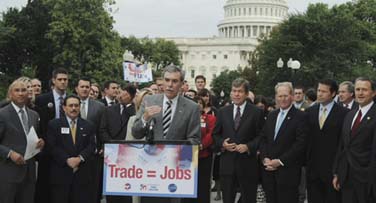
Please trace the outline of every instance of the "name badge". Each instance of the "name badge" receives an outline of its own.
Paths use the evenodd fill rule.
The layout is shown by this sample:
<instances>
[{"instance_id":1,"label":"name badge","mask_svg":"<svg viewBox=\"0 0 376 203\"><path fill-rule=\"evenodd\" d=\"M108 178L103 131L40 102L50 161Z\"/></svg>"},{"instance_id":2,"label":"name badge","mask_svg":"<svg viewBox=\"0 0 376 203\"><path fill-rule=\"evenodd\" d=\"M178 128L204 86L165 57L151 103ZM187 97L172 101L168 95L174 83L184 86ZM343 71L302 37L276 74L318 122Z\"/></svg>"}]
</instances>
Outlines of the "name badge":
<instances>
[{"instance_id":1,"label":"name badge","mask_svg":"<svg viewBox=\"0 0 376 203\"><path fill-rule=\"evenodd\" d=\"M201 122L201 127L204 128L206 127L206 123L205 122Z\"/></svg>"},{"instance_id":2,"label":"name badge","mask_svg":"<svg viewBox=\"0 0 376 203\"><path fill-rule=\"evenodd\" d=\"M64 127L62 128L61 129L61 134L69 134L70 133L70 129L65 127Z\"/></svg>"}]
</instances>

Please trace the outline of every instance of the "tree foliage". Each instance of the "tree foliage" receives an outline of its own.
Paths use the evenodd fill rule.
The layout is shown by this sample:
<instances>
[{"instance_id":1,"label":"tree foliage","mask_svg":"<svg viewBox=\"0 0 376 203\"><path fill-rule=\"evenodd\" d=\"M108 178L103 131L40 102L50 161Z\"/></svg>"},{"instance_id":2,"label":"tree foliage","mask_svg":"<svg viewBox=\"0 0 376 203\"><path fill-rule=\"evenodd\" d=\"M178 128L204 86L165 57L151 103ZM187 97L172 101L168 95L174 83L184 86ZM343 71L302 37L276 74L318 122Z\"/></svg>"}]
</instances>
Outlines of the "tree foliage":
<instances>
[{"instance_id":1,"label":"tree foliage","mask_svg":"<svg viewBox=\"0 0 376 203\"><path fill-rule=\"evenodd\" d=\"M164 39L160 38L154 39L150 39L146 37L138 40L135 36L126 37L122 38L122 47L132 52L136 59L140 61L145 61L150 63L154 66L158 72L164 67L172 63L176 65L180 65L180 54L178 49L176 45L173 41L168 41Z\"/></svg>"},{"instance_id":2,"label":"tree foliage","mask_svg":"<svg viewBox=\"0 0 376 203\"><path fill-rule=\"evenodd\" d=\"M24 73L28 73L32 77L37 77L41 79L45 86L50 78L52 70L57 67L65 67L70 73L71 82L75 80L80 76L85 75L98 82L110 79L120 79L120 75L123 50L121 46L121 39L118 33L113 30L113 20L109 13L106 11L105 6L109 4L114 4L114 0L34 0L29 2L26 6L20 10L12 8L3 13L0 23L0 68L1 86L7 87L10 81Z\"/></svg>"},{"instance_id":3,"label":"tree foliage","mask_svg":"<svg viewBox=\"0 0 376 203\"><path fill-rule=\"evenodd\" d=\"M375 2L368 0L361 0L354 3L349 3L336 6L330 8L325 4L319 3L310 5L305 13L299 13L291 15L287 20L274 29L269 37L262 40L260 45L256 49L252 63L252 67L258 71L257 92L269 95L273 94L273 88L276 83L280 81L292 81L296 84L298 83L308 87L315 85L319 79L326 78L332 78L338 81L351 80L358 76L376 76L373 65L375 60L375 22L374 15L376 11ZM277 69L276 63L279 58L284 59L285 65L289 57L300 61L302 66L299 70L295 72L286 68Z\"/></svg>"}]
</instances>

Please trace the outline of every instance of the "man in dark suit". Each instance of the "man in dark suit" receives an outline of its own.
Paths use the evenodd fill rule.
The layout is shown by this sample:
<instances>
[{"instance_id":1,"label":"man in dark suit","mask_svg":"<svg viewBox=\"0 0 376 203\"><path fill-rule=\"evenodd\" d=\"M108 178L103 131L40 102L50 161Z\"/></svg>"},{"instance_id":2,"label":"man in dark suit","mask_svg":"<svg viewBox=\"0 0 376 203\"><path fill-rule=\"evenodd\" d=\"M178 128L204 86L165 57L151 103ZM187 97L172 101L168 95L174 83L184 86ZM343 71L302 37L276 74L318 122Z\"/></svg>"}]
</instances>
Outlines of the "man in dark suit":
<instances>
[{"instance_id":1,"label":"man in dark suit","mask_svg":"<svg viewBox=\"0 0 376 203\"><path fill-rule=\"evenodd\" d=\"M100 100L106 107L114 105L119 102L116 99L116 98L119 93L119 84L115 81L106 81L104 84L104 91L105 95L103 99Z\"/></svg>"},{"instance_id":2,"label":"man in dark suit","mask_svg":"<svg viewBox=\"0 0 376 203\"><path fill-rule=\"evenodd\" d=\"M36 177L35 159L33 158L26 160L24 158L27 142L26 137L32 127L38 132L39 117L37 113L26 106L28 100L27 85L18 79L9 86L8 97L12 102L0 110L0 202L9 203L30 203L34 202L34 196ZM37 146L38 148L42 148L44 144L43 140L39 139Z\"/></svg>"},{"instance_id":3,"label":"man in dark suit","mask_svg":"<svg viewBox=\"0 0 376 203\"><path fill-rule=\"evenodd\" d=\"M339 104L343 105L342 106L351 110L356 109L358 109L358 103L355 101L354 96L354 84L350 81L343 81L339 86L338 96L339 100Z\"/></svg>"},{"instance_id":4,"label":"man in dark suit","mask_svg":"<svg viewBox=\"0 0 376 203\"><path fill-rule=\"evenodd\" d=\"M164 68L163 79L164 80L163 85L164 92L161 94L145 96L137 115L132 130L132 134L136 139L140 139L144 138L149 124L154 121L154 134L155 140L188 140L193 144L199 144L201 135L200 126L200 113L198 105L192 101L179 94L179 92L183 83L185 74L178 66L170 65ZM172 198L151 198L143 197L141 200L142 203L151 203L180 202L182 199Z\"/></svg>"},{"instance_id":5,"label":"man in dark suit","mask_svg":"<svg viewBox=\"0 0 376 203\"><path fill-rule=\"evenodd\" d=\"M95 150L95 143L94 139L95 135L95 127L87 121L79 117L80 109L80 99L74 95L65 97L63 104L66 117L55 119L49 122L47 134L47 145L48 151L51 155L50 170L51 203L92 203L89 198L91 190L90 192L89 186L93 178L91 174L89 162Z\"/></svg>"},{"instance_id":6,"label":"man in dark suit","mask_svg":"<svg viewBox=\"0 0 376 203\"><path fill-rule=\"evenodd\" d=\"M340 145L336 157L334 165L334 177L332 182L335 189L341 192L342 200L343 203L365 203L369 202L370 173L371 159L373 142L376 132L376 106L373 101L375 94L376 87L372 80L365 78L357 78L355 82L355 97L359 105L359 109L350 111L345 117L342 129L342 135Z\"/></svg>"},{"instance_id":7,"label":"man in dark suit","mask_svg":"<svg viewBox=\"0 0 376 203\"><path fill-rule=\"evenodd\" d=\"M249 90L249 82L240 78L233 81L231 92L231 97L233 104L224 107L219 110L217 116L217 120L213 135L214 140L217 147L224 149L220 159L220 173L221 186L223 193L223 203L233 203L235 200L237 183L240 188L242 203L251 203L256 202L256 193L259 177L257 157L257 139L263 124L264 118L262 110L246 101Z\"/></svg>"},{"instance_id":8,"label":"man in dark suit","mask_svg":"<svg viewBox=\"0 0 376 203\"><path fill-rule=\"evenodd\" d=\"M136 93L136 88L131 85L122 85L118 97L120 103L116 104L105 109L102 118L100 130L100 135L101 139L104 143L113 140L125 140L126 138L127 129L128 121L131 116L135 115L135 107L133 103L133 99ZM123 203L132 202L132 197L112 196L107 196L106 198L108 203Z\"/></svg>"},{"instance_id":9,"label":"man in dark suit","mask_svg":"<svg viewBox=\"0 0 376 203\"><path fill-rule=\"evenodd\" d=\"M341 136L341 131L343 123L343 120L349 110L338 104L333 100L338 89L337 83L334 80L326 79L320 81L317 88L317 103L306 111L308 115L308 125L310 130L308 142L306 161L307 190L309 203L339 203L340 201L339 193L332 188L332 170L335 156Z\"/></svg>"},{"instance_id":10,"label":"man in dark suit","mask_svg":"<svg viewBox=\"0 0 376 203\"><path fill-rule=\"evenodd\" d=\"M94 178L94 183L90 185L92 188L91 196L93 199L89 202L95 203L95 202L99 203L101 199L102 195L102 183L103 175L102 171L103 165L103 151L102 146L103 144L99 136L99 132L101 119L105 108L104 104L100 102L93 99L89 98L90 89L91 85L90 79L83 77L79 79L75 89L76 92L81 101L80 112L80 117L90 122L95 128L95 134L96 148L95 153L93 159L89 162L92 174Z\"/></svg>"},{"instance_id":11,"label":"man in dark suit","mask_svg":"<svg viewBox=\"0 0 376 203\"><path fill-rule=\"evenodd\" d=\"M300 182L302 161L306 144L307 132L306 123L306 117L305 113L295 108L293 104L293 88L291 82L280 82L275 87L275 98L276 102L280 108L269 113L261 134L260 143L260 155L263 165L261 170L263 187L266 195L266 199L268 203L296 203L299 201L298 188Z\"/></svg>"},{"instance_id":12,"label":"man in dark suit","mask_svg":"<svg viewBox=\"0 0 376 203\"><path fill-rule=\"evenodd\" d=\"M64 117L63 105L62 104L65 97L68 85L68 72L63 68L56 68L52 73L52 77L53 89L49 92L38 96L35 101L36 109L40 116L40 131L42 139L46 139L46 133L49 121L56 118ZM42 203L50 203L49 198L49 161L48 153L44 149L38 156L38 178L36 186L35 202Z\"/></svg>"}]
</instances>

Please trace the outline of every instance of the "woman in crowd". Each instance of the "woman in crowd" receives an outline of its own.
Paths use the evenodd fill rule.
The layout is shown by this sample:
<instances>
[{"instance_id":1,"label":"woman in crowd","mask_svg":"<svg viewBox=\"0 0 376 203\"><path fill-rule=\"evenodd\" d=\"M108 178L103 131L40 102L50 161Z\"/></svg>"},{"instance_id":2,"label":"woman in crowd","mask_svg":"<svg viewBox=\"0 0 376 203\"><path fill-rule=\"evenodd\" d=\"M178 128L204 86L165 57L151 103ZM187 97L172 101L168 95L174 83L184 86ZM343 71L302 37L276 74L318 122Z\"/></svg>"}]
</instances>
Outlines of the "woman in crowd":
<instances>
[{"instance_id":1,"label":"woman in crowd","mask_svg":"<svg viewBox=\"0 0 376 203\"><path fill-rule=\"evenodd\" d=\"M212 104L212 96L209 90L204 88L198 92L198 96L202 98L204 100L205 106L203 110L206 114L210 114L214 116L216 116L217 110Z\"/></svg>"},{"instance_id":2,"label":"woman in crowd","mask_svg":"<svg viewBox=\"0 0 376 203\"><path fill-rule=\"evenodd\" d=\"M201 112L201 141L199 154L198 169L198 197L195 199L187 199L183 202L188 203L188 202L193 203L210 203L210 196L211 176L212 160L213 158L211 148L212 143L213 145L212 132L213 132L216 120L216 117L210 114L206 114L204 110L206 106L204 99L200 97L194 97L193 100L199 104Z\"/></svg>"}]
</instances>

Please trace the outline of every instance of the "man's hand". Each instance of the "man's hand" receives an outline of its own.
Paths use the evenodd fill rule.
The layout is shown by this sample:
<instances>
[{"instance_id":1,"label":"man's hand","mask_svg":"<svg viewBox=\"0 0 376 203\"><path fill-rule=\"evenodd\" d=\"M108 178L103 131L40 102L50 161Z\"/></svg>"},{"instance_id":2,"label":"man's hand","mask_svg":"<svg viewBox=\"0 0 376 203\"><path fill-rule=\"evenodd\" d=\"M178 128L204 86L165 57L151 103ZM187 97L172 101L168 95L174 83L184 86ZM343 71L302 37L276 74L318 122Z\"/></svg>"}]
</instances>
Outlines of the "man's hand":
<instances>
[{"instance_id":1,"label":"man's hand","mask_svg":"<svg viewBox=\"0 0 376 203\"><path fill-rule=\"evenodd\" d=\"M38 149L42 149L44 147L45 143L43 139L39 138L39 140L38 140L36 148Z\"/></svg>"},{"instance_id":2,"label":"man's hand","mask_svg":"<svg viewBox=\"0 0 376 203\"><path fill-rule=\"evenodd\" d=\"M340 185L338 180L338 176L336 174L333 178L332 183L333 186L336 191L339 191L340 189Z\"/></svg>"},{"instance_id":3,"label":"man's hand","mask_svg":"<svg viewBox=\"0 0 376 203\"><path fill-rule=\"evenodd\" d=\"M226 138L228 139L225 139L222 146L224 147L224 149L231 152L236 151L236 144L234 143L229 143L227 142L231 139L230 138Z\"/></svg>"},{"instance_id":4,"label":"man's hand","mask_svg":"<svg viewBox=\"0 0 376 203\"><path fill-rule=\"evenodd\" d=\"M11 151L10 154L10 159L17 165L21 165L26 164L26 162L23 157L23 156L18 153L14 151Z\"/></svg>"},{"instance_id":5,"label":"man's hand","mask_svg":"<svg viewBox=\"0 0 376 203\"><path fill-rule=\"evenodd\" d=\"M145 121L149 121L151 117L152 118L155 115L161 112L162 110L163 109L159 106L155 105L147 107L146 106L145 111L143 117L143 118Z\"/></svg>"},{"instance_id":6,"label":"man's hand","mask_svg":"<svg viewBox=\"0 0 376 203\"><path fill-rule=\"evenodd\" d=\"M67 162L67 165L73 169L75 168L79 168L78 167L81 161L80 157L70 157L72 158L68 158L66 162Z\"/></svg>"},{"instance_id":7,"label":"man's hand","mask_svg":"<svg viewBox=\"0 0 376 203\"><path fill-rule=\"evenodd\" d=\"M263 162L265 167L265 170L270 171L278 170L276 169L280 166L281 166L280 160L278 159L274 159L270 160L269 158L265 158Z\"/></svg>"},{"instance_id":8,"label":"man's hand","mask_svg":"<svg viewBox=\"0 0 376 203\"><path fill-rule=\"evenodd\" d=\"M238 144L240 145L236 145L236 150L237 152L242 153L248 152L248 146L245 144Z\"/></svg>"}]
</instances>

